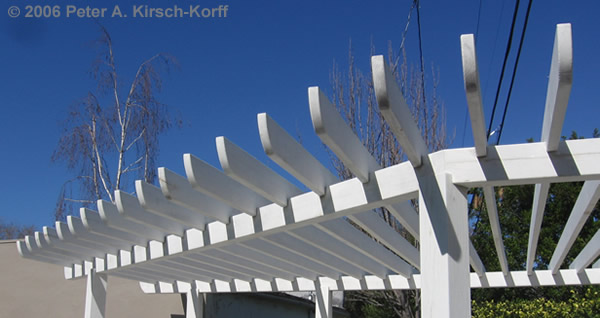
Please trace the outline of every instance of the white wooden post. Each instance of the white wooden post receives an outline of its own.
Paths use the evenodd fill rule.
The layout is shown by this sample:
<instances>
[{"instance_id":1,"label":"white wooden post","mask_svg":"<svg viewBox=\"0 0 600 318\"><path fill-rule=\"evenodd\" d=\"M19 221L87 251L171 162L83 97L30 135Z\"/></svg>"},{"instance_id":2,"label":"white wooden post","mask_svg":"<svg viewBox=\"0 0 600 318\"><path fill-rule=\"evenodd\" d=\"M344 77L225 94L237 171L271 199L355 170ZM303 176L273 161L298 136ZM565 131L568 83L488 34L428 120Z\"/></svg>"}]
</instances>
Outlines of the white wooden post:
<instances>
[{"instance_id":1,"label":"white wooden post","mask_svg":"<svg viewBox=\"0 0 600 318\"><path fill-rule=\"evenodd\" d=\"M456 317L471 317L471 312L469 258L469 245L466 188L455 186L452 182L452 177L448 174L437 175L429 174L421 176L420 180L421 188L419 198L420 219L421 279L421 309L423 318Z\"/></svg>"},{"instance_id":2,"label":"white wooden post","mask_svg":"<svg viewBox=\"0 0 600 318\"><path fill-rule=\"evenodd\" d=\"M315 301L315 318L333 318L332 297L332 293L329 286L322 284L318 278L315 282L316 292L317 297Z\"/></svg>"},{"instance_id":3,"label":"white wooden post","mask_svg":"<svg viewBox=\"0 0 600 318\"><path fill-rule=\"evenodd\" d=\"M204 302L203 295L199 294L198 289L195 283L192 283L190 289L186 294L186 309L185 313L187 318L202 318L204 311Z\"/></svg>"},{"instance_id":4,"label":"white wooden post","mask_svg":"<svg viewBox=\"0 0 600 318\"><path fill-rule=\"evenodd\" d=\"M84 318L105 318L106 293L107 283L107 278L106 274L97 274L93 268L88 275L87 280L86 294L85 305L85 311Z\"/></svg>"}]
</instances>

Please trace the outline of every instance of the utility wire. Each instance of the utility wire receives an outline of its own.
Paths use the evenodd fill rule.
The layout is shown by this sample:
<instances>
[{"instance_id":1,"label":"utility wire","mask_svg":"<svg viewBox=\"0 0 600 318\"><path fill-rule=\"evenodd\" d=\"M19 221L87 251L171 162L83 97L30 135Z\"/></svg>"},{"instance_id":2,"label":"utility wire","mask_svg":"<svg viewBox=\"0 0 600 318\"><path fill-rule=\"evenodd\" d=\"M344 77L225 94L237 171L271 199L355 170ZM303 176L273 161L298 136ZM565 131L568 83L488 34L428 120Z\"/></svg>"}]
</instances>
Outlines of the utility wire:
<instances>
[{"instance_id":1,"label":"utility wire","mask_svg":"<svg viewBox=\"0 0 600 318\"><path fill-rule=\"evenodd\" d=\"M512 21L511 25L511 29L506 49L502 68L500 78L498 84L491 116L488 128L487 135L487 140L489 141L491 130L499 96L505 71L508 58L512 44L512 42L514 31L520 0L516 0L514 12Z\"/></svg>"},{"instance_id":2,"label":"utility wire","mask_svg":"<svg viewBox=\"0 0 600 318\"><path fill-rule=\"evenodd\" d=\"M500 129L498 135L497 144L499 144L503 132L504 124L511 95L517 69L526 31L531 8L533 0L529 0L524 22L522 33L516 58L512 76L509 89L504 111L500 126Z\"/></svg>"}]
</instances>

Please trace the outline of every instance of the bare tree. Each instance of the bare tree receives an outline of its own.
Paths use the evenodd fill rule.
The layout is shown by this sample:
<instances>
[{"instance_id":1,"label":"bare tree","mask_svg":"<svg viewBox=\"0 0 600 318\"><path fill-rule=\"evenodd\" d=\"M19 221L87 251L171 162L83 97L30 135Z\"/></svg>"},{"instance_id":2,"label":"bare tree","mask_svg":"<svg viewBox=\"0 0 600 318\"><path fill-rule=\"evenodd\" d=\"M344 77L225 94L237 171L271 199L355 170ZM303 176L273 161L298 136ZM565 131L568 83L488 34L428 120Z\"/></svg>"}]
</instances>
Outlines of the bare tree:
<instances>
[{"instance_id":1,"label":"bare tree","mask_svg":"<svg viewBox=\"0 0 600 318\"><path fill-rule=\"evenodd\" d=\"M31 225L29 226L22 226L16 225L12 223L4 223L0 218L0 240L6 240L22 238L26 235L31 235L35 232L35 227Z\"/></svg>"},{"instance_id":2,"label":"bare tree","mask_svg":"<svg viewBox=\"0 0 600 318\"><path fill-rule=\"evenodd\" d=\"M156 176L156 161L159 151L159 136L170 128L177 122L169 115L167 106L159 102L154 96L162 89L161 73L166 73L177 64L173 57L163 53L156 54L140 64L130 86L124 89L118 75L112 40L109 33L104 27L100 26L101 36L96 42L99 53L92 66L91 76L98 82L96 93L88 92L86 97L72 107L63 125L64 129L52 157L52 162L64 162L76 176L64 183L55 210L56 220L64 219L73 209L74 204L81 206L88 206L100 199L113 201L114 190L127 190L129 178L142 179L152 184Z\"/></svg>"},{"instance_id":3,"label":"bare tree","mask_svg":"<svg viewBox=\"0 0 600 318\"><path fill-rule=\"evenodd\" d=\"M376 100L371 72L364 73L356 67L351 41L350 43L347 72L342 72L335 63L331 73L332 99L341 115L381 166L386 167L405 161L406 159L401 147L379 111ZM417 68L409 67L404 50L397 54L393 51L390 41L388 52L388 62L426 142L431 152L447 147L449 140L446 130L444 105L437 96L438 75L432 66L431 86L427 89L426 76ZM415 291L383 291L381 292L355 292L347 294L346 300L377 307L386 307L398 317L419 317L419 294ZM398 232L417 246L417 242L387 210L382 208L376 212ZM330 158L337 173L343 180L354 176L335 155L331 154ZM371 56L375 52L372 45Z\"/></svg>"}]
</instances>

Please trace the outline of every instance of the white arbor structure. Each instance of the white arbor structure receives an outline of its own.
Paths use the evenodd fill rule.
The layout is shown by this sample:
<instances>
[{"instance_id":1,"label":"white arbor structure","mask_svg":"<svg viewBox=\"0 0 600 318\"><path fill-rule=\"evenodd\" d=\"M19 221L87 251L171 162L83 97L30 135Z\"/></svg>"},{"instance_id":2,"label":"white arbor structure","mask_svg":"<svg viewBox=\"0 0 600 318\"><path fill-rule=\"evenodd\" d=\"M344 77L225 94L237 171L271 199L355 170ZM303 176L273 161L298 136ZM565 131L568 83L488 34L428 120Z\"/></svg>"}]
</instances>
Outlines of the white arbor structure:
<instances>
[{"instance_id":1,"label":"white arbor structure","mask_svg":"<svg viewBox=\"0 0 600 318\"><path fill-rule=\"evenodd\" d=\"M82 207L80 217L69 216L66 224L60 222L17 243L20 254L26 258L63 265L66 279L87 278L86 317L103 317L107 277L113 275L138 281L145 293L188 293L187 316L200 317L202 310L201 293L238 292L317 291L316 317L331 317L331 291L341 290L421 289L422 317L470 317L470 288L600 284L600 262L591 266L600 254L600 231L595 235L568 268L561 268L566 255L600 196L600 139L560 141L560 135L572 83L572 49L570 24L562 24L557 27L548 87L541 142L495 146L487 146L477 63L473 35L461 36L464 79L475 147L429 152L383 56L372 57L372 68L377 100L381 111L407 156L408 161L389 167L381 168L317 86L308 89L311 116L316 134L354 174L355 178L340 181L266 114L258 114L260 136L265 153L311 191L303 191L224 137L215 139L222 171L189 154L184 155L186 178L164 168L159 169L160 188L140 181L136 182L136 197L117 190L114 203L99 200L96 212ZM513 271L508 266L496 206L494 186L536 184L526 271ZM549 183L585 181L547 270L534 270L534 261ZM470 240L466 190L473 187L483 187L501 272L487 272ZM420 242L418 250L372 210L384 206ZM419 200L418 214L411 202L412 198Z\"/></svg>"}]
</instances>

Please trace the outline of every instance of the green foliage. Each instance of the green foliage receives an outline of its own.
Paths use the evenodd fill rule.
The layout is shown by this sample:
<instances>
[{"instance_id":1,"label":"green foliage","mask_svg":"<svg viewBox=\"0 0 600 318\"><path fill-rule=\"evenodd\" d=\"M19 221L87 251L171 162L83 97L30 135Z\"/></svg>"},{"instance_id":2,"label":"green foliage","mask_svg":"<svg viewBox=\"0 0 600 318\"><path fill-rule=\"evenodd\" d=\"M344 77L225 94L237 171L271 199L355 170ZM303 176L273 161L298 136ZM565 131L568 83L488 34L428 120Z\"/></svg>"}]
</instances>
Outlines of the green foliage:
<instances>
[{"instance_id":1,"label":"green foliage","mask_svg":"<svg viewBox=\"0 0 600 318\"><path fill-rule=\"evenodd\" d=\"M497 205L504 245L510 270L525 270L534 188L533 184L522 186L496 187ZM534 269L546 269L581 189L583 182L551 184L546 204L537 250L537 257L534 262ZM470 210L469 215L472 228L471 239L488 271L501 271L494 243L489 220L482 193L480 189L472 189L471 193ZM580 288L554 287L548 288L477 289L472 291L472 299L479 301L494 299L495 301L524 300L532 300L542 298L551 299L555 301L568 301L571 297L571 292L580 293L584 290ZM600 204L597 204L572 247L563 264L563 268L567 267L591 238L600 228ZM573 132L568 139L582 139L583 137ZM598 133L596 129L594 136Z\"/></svg>"},{"instance_id":2,"label":"green foliage","mask_svg":"<svg viewBox=\"0 0 600 318\"><path fill-rule=\"evenodd\" d=\"M506 300L496 301L492 300L482 301L473 301L472 312L472 317L481 318L518 318L522 317L535 318L557 317L572 318L600 318L600 294L597 287L587 287L583 293L573 290L569 291L570 297L565 300L553 300L545 298L539 298L531 300L522 299L516 300Z\"/></svg>"}]
</instances>

